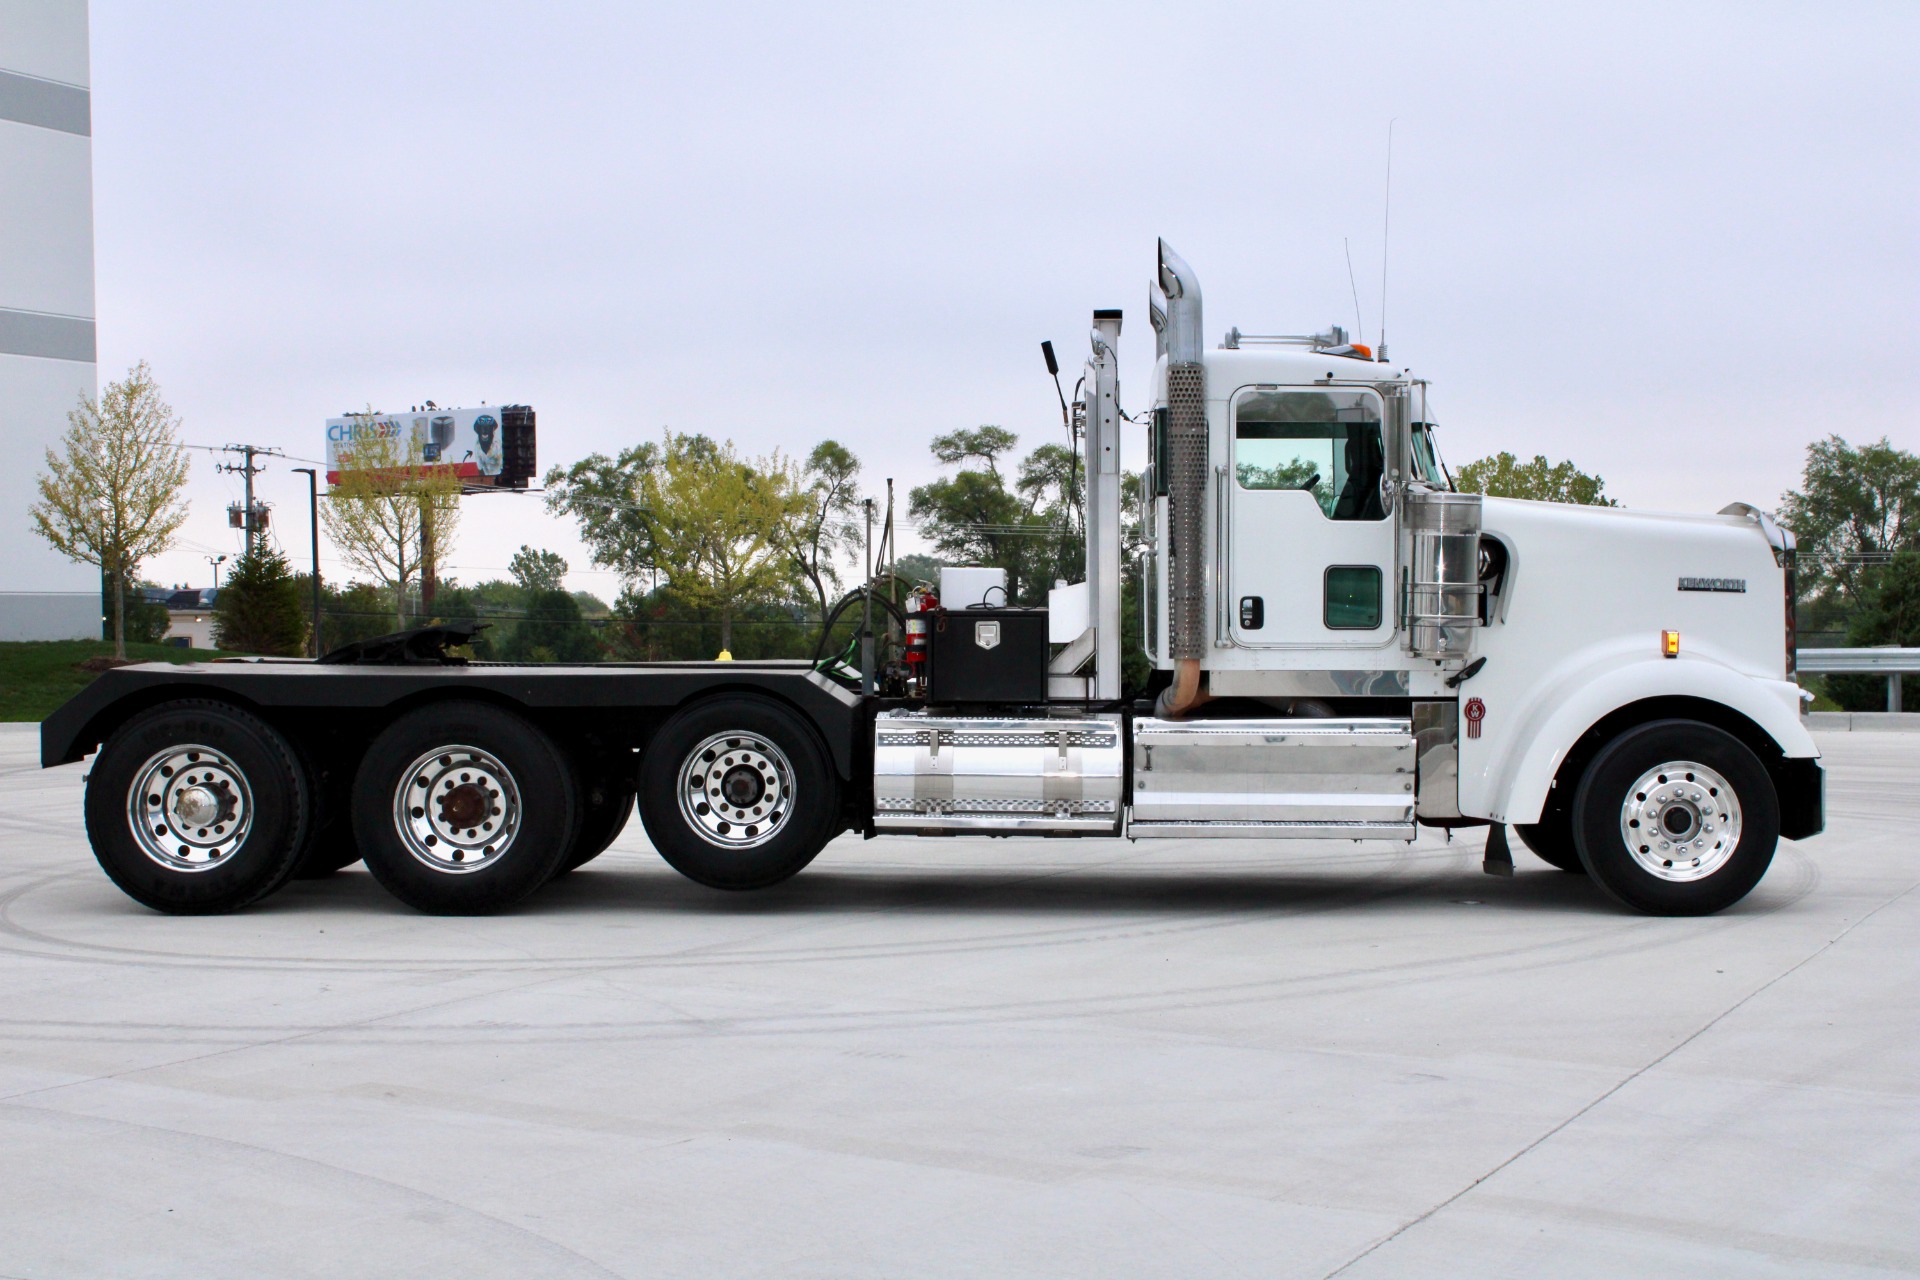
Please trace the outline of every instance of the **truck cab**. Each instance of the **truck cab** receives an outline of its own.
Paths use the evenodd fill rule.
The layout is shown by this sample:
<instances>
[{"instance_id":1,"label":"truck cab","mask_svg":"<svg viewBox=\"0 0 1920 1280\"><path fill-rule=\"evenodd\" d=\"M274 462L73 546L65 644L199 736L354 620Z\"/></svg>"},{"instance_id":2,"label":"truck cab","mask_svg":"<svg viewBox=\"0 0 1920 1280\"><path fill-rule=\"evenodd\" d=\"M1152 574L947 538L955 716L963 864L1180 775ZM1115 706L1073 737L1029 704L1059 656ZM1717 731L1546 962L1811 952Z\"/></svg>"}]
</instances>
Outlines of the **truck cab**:
<instances>
[{"instance_id":1,"label":"truck cab","mask_svg":"<svg viewBox=\"0 0 1920 1280\"><path fill-rule=\"evenodd\" d=\"M1199 340L1199 287L1191 269L1162 244L1159 280L1169 305L1153 314L1158 345L1144 501L1146 650L1171 677L1187 666L1186 692L1160 699L1159 711L1189 725L1222 714L1355 723L1402 716L1416 740L1417 774L1408 822L1513 825L1547 860L1581 867L1575 799L1597 759L1626 737L1737 745L1765 775L1767 792L1737 812L1709 796L1642 813L1615 806L1616 839L1657 885L1617 876L1639 906L1674 900L1660 885L1702 885L1732 848L1729 823L1800 839L1822 826L1818 752L1802 724L1793 667L1793 540L1764 513L1739 503L1713 515L1673 515L1457 494L1441 461L1427 382L1338 333L1258 338L1231 329L1216 347Z\"/></svg>"}]
</instances>

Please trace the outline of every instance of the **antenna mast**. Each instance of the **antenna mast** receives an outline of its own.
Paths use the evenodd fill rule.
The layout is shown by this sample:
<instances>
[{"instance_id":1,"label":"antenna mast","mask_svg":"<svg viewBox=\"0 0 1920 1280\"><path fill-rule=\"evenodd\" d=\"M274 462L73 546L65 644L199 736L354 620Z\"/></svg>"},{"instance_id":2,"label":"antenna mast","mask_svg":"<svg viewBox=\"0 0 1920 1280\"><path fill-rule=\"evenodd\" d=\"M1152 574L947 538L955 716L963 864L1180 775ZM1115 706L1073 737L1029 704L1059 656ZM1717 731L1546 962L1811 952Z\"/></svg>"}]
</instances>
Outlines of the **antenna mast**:
<instances>
[{"instance_id":1,"label":"antenna mast","mask_svg":"<svg viewBox=\"0 0 1920 1280\"><path fill-rule=\"evenodd\" d=\"M1385 195L1383 202L1382 275L1381 280L1381 325L1376 358L1383 363L1387 360L1386 330L1387 308L1388 258L1389 245L1393 132L1397 117L1389 120L1386 172Z\"/></svg>"},{"instance_id":2,"label":"antenna mast","mask_svg":"<svg viewBox=\"0 0 1920 1280\"><path fill-rule=\"evenodd\" d=\"M1343 236L1343 245L1356 314L1356 338L1363 345L1365 341L1364 323L1357 294L1357 286L1351 261L1350 240Z\"/></svg>"}]
</instances>

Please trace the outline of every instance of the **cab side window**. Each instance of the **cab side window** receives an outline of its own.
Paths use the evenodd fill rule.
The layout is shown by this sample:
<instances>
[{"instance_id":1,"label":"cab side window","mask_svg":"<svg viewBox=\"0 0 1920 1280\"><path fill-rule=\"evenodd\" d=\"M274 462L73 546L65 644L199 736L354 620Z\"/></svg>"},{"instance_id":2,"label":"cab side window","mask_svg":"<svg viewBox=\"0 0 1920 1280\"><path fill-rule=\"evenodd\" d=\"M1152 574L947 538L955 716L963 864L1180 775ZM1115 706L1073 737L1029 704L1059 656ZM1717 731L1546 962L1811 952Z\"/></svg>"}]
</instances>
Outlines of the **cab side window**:
<instances>
[{"instance_id":1,"label":"cab side window","mask_svg":"<svg viewBox=\"0 0 1920 1280\"><path fill-rule=\"evenodd\" d=\"M1380 520L1386 515L1381 492L1384 463L1382 426L1373 399L1361 391L1253 391L1242 396L1235 405L1235 467L1238 484L1248 490L1300 490L1311 494L1327 518L1337 520Z\"/></svg>"}]
</instances>

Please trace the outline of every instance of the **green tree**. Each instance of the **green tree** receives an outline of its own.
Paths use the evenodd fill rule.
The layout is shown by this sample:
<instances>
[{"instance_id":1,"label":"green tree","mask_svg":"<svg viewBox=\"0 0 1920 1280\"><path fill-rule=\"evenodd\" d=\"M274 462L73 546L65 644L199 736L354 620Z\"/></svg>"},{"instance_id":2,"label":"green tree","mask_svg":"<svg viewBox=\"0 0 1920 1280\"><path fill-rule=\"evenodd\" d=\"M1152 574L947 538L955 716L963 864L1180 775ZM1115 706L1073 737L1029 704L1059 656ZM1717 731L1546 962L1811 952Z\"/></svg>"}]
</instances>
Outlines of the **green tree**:
<instances>
[{"instance_id":1,"label":"green tree","mask_svg":"<svg viewBox=\"0 0 1920 1280\"><path fill-rule=\"evenodd\" d=\"M97 402L83 396L69 416L61 454L45 450L45 472L37 479L39 498L28 509L36 530L53 548L73 561L99 566L111 584L115 657L126 658L126 591L141 562L165 550L186 518L189 507L182 493L188 476L188 461L177 440L178 419L163 398L146 362L141 361L121 380L109 383Z\"/></svg>"},{"instance_id":2,"label":"green tree","mask_svg":"<svg viewBox=\"0 0 1920 1280\"><path fill-rule=\"evenodd\" d=\"M578 602L566 591L555 588L533 592L525 614L501 649L503 657L513 661L579 663L598 661L602 656L591 625L583 619Z\"/></svg>"},{"instance_id":3,"label":"green tree","mask_svg":"<svg viewBox=\"0 0 1920 1280\"><path fill-rule=\"evenodd\" d=\"M538 550L523 544L510 560L508 568L513 580L521 587L530 592L547 592L561 589L564 578L568 570L568 562L559 554L545 550Z\"/></svg>"},{"instance_id":4,"label":"green tree","mask_svg":"<svg viewBox=\"0 0 1920 1280\"><path fill-rule=\"evenodd\" d=\"M552 514L573 516L594 564L615 571L630 585L644 580L656 586L662 552L655 538L655 514L645 506L644 491L649 477L663 463L661 447L645 441L612 457L595 453L564 470L552 467L545 476L546 508Z\"/></svg>"},{"instance_id":5,"label":"green tree","mask_svg":"<svg viewBox=\"0 0 1920 1280\"><path fill-rule=\"evenodd\" d=\"M1027 506L1026 519L1046 531L1029 539L1026 571L1032 586L1033 603L1044 602L1044 592L1057 580L1077 581L1084 576L1085 560L1084 507L1086 478L1073 450L1058 444L1044 444L1037 447L1018 464L1015 489Z\"/></svg>"},{"instance_id":6,"label":"green tree","mask_svg":"<svg viewBox=\"0 0 1920 1280\"><path fill-rule=\"evenodd\" d=\"M720 620L710 608L681 596L670 583L649 591L631 586L617 598L606 634L610 655L621 660L674 661L711 658L721 645ZM810 617L811 610L793 602L767 600L744 606L733 620L729 652L741 659L808 657L818 635L818 622Z\"/></svg>"},{"instance_id":7,"label":"green tree","mask_svg":"<svg viewBox=\"0 0 1920 1280\"><path fill-rule=\"evenodd\" d=\"M1455 478L1458 489L1463 492L1577 505L1618 506L1617 502L1605 496L1603 478L1579 471L1571 461L1551 462L1541 454L1522 464L1512 453L1503 452L1473 461L1460 468Z\"/></svg>"},{"instance_id":8,"label":"green tree","mask_svg":"<svg viewBox=\"0 0 1920 1280\"><path fill-rule=\"evenodd\" d=\"M928 584L937 588L941 563L936 557L916 553L897 557L894 566L895 575L911 585Z\"/></svg>"},{"instance_id":9,"label":"green tree","mask_svg":"<svg viewBox=\"0 0 1920 1280\"><path fill-rule=\"evenodd\" d=\"M233 652L273 656L296 656L304 652L308 629L308 600L300 594L300 585L283 554L263 544L257 544L235 563L217 597L214 612L214 643L217 648Z\"/></svg>"},{"instance_id":10,"label":"green tree","mask_svg":"<svg viewBox=\"0 0 1920 1280\"><path fill-rule=\"evenodd\" d=\"M126 644L157 644L162 642L170 629L172 620L170 611L164 603L148 598L148 592L160 590L158 584L142 580L137 588L125 597L123 609L123 630ZM109 615L103 617L101 639L109 641L113 639L114 619ZM113 585L108 575L103 573L101 579L103 601L111 598Z\"/></svg>"},{"instance_id":11,"label":"green tree","mask_svg":"<svg viewBox=\"0 0 1920 1280\"><path fill-rule=\"evenodd\" d=\"M322 579L322 632L320 649L323 654L350 643L391 633L394 629L391 597L387 588L378 585L355 582L342 587L333 586ZM300 589L310 592L310 585Z\"/></svg>"},{"instance_id":12,"label":"green tree","mask_svg":"<svg viewBox=\"0 0 1920 1280\"><path fill-rule=\"evenodd\" d=\"M1033 603L1032 596L1052 583L1048 571L1059 559L1060 539L1076 536L1060 502L1058 487L1059 458L1044 453L1047 447L1066 455L1060 446L1047 446L1035 453L1040 460L1016 475L1016 490L1009 490L998 463L1016 448L1017 435L1000 427L988 425L934 437L930 447L937 461L960 470L909 491L909 512L943 563L1004 568L1007 572L1009 603Z\"/></svg>"},{"instance_id":13,"label":"green tree","mask_svg":"<svg viewBox=\"0 0 1920 1280\"><path fill-rule=\"evenodd\" d=\"M1862 599L1847 626L1847 644L1851 647L1881 646L1920 647L1920 550L1906 549L1894 552L1884 564L1873 566L1863 576ZM1846 710L1870 711L1886 709L1887 679L1879 675L1831 675L1826 680L1828 694ZM1920 691L1920 677L1902 676L1902 705L1911 705Z\"/></svg>"},{"instance_id":14,"label":"green tree","mask_svg":"<svg viewBox=\"0 0 1920 1280\"><path fill-rule=\"evenodd\" d=\"M937 460L946 465L957 465L976 459L984 463L989 474L999 480L998 458L1016 448L1018 438L1016 434L996 425L983 425L973 429L962 429L933 438L930 447Z\"/></svg>"},{"instance_id":15,"label":"green tree","mask_svg":"<svg viewBox=\"0 0 1920 1280\"><path fill-rule=\"evenodd\" d=\"M825 618L829 605L829 588L838 593L842 579L839 566L850 556L858 557L864 528L856 516L859 508L858 479L861 465L857 457L836 441L826 440L814 447L800 475L800 489L778 537L795 573L812 588L820 620Z\"/></svg>"},{"instance_id":16,"label":"green tree","mask_svg":"<svg viewBox=\"0 0 1920 1280\"><path fill-rule=\"evenodd\" d=\"M678 598L719 618L721 649L732 652L734 621L759 605L791 598L796 578L782 535L801 503L797 470L777 452L766 459L742 458L731 442L668 431L661 446L629 448L616 459L594 454L563 473L556 469L547 476L549 510L574 515L597 564L618 571L630 585L664 580Z\"/></svg>"},{"instance_id":17,"label":"green tree","mask_svg":"<svg viewBox=\"0 0 1920 1280\"><path fill-rule=\"evenodd\" d=\"M1809 444L1800 488L1784 495L1780 519L1796 535L1798 582L1804 598L1812 604L1810 625L1861 606L1872 589L1874 572L1902 551L1920 548L1920 455L1893 447L1886 438L1856 448L1837 435Z\"/></svg>"}]
</instances>

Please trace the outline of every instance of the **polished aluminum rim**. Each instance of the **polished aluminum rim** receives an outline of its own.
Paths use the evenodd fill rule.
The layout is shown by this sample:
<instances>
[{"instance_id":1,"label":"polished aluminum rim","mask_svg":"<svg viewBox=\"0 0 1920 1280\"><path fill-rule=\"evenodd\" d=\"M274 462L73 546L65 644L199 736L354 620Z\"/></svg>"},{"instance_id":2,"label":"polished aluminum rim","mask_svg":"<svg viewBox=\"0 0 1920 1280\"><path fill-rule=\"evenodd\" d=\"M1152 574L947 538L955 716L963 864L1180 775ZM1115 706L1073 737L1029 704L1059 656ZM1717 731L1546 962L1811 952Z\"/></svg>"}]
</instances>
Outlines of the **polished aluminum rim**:
<instances>
[{"instance_id":1,"label":"polished aluminum rim","mask_svg":"<svg viewBox=\"0 0 1920 1280\"><path fill-rule=\"evenodd\" d=\"M495 757L476 746L448 744L423 754L404 771L394 795L394 824L402 842L416 860L435 871L451 874L469 874L497 863L509 851L521 827L521 796L512 773Z\"/></svg>"},{"instance_id":2,"label":"polished aluminum rim","mask_svg":"<svg viewBox=\"0 0 1920 1280\"><path fill-rule=\"evenodd\" d=\"M254 804L245 773L226 755L205 745L183 744L156 753L137 771L128 794L128 818L136 843L150 859L169 870L200 873L224 863L246 840L254 814Z\"/></svg>"},{"instance_id":3,"label":"polished aluminum rim","mask_svg":"<svg viewBox=\"0 0 1920 1280\"><path fill-rule=\"evenodd\" d=\"M1715 874L1728 862L1738 845L1742 825L1741 810L1735 791L1720 773L1696 762L1672 761L1645 772L1629 790L1621 810L1621 835L1636 863L1658 879L1676 882L1696 881Z\"/></svg>"},{"instance_id":4,"label":"polished aluminum rim","mask_svg":"<svg viewBox=\"0 0 1920 1280\"><path fill-rule=\"evenodd\" d=\"M727 849L751 848L770 841L790 820L793 795L793 772L787 757L773 742L752 732L732 732L711 736L689 752L680 771L678 791L680 811L689 825L708 842Z\"/></svg>"}]
</instances>

